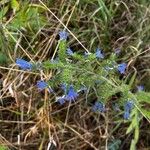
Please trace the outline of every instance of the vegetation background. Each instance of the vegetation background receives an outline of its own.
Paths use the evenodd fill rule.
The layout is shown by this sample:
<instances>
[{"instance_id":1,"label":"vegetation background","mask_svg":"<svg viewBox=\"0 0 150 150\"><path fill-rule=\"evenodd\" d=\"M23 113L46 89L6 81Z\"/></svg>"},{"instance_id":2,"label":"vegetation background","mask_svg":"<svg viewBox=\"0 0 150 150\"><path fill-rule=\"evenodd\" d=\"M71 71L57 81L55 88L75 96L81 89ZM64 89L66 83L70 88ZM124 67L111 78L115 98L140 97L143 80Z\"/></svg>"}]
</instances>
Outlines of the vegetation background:
<instances>
[{"instance_id":1,"label":"vegetation background","mask_svg":"<svg viewBox=\"0 0 150 150\"><path fill-rule=\"evenodd\" d=\"M91 52L95 52L95 47L102 47L107 57L117 49L121 49L121 53L118 59L118 62L124 61L128 62L128 67L126 76L129 77L136 72L136 78L135 83L144 85L146 91L149 92L150 88L150 0L29 0L1 0L0 3L0 146L0 150L10 149L31 150L35 149L42 150L47 149L51 150L55 149L66 150L104 150L102 149L116 150L135 149L132 139L135 139L135 133L140 133L136 144L136 149L141 150L150 150L150 113L145 111L148 118L142 118L138 123L137 132L133 131L133 123L116 118L119 114L114 112L109 109L105 114L101 113L97 114L93 113L87 105L84 105L85 97L81 96L78 100L69 107L66 105L62 107L50 102L54 98L45 91L39 92L35 85L37 81L44 74L45 77L50 78L55 74L51 71L37 73L19 70L15 64L16 58L24 58L33 61L41 62L46 59L50 59L55 57L58 47L58 41L59 39L58 32L66 28L69 33L69 45L78 52L83 52L87 49ZM150 108L149 104L143 105L148 111ZM146 101L150 103L150 98Z\"/></svg>"}]
</instances>

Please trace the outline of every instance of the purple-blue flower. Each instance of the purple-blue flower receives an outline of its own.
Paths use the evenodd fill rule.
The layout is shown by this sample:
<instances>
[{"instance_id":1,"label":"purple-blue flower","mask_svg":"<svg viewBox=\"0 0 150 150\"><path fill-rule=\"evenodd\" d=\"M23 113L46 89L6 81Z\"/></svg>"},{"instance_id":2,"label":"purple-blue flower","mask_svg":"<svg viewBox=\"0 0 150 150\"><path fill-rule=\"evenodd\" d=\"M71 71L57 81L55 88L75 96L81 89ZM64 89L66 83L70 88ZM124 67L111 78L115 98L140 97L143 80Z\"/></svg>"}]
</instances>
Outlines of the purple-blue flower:
<instances>
[{"instance_id":1,"label":"purple-blue flower","mask_svg":"<svg viewBox=\"0 0 150 150\"><path fill-rule=\"evenodd\" d=\"M68 36L68 33L65 31L61 31L60 30L59 35L60 40L66 40Z\"/></svg>"},{"instance_id":2,"label":"purple-blue flower","mask_svg":"<svg viewBox=\"0 0 150 150\"><path fill-rule=\"evenodd\" d=\"M130 113L134 105L133 101L129 100L131 101L127 101L124 106L124 119L129 119L130 117Z\"/></svg>"},{"instance_id":3,"label":"purple-blue flower","mask_svg":"<svg viewBox=\"0 0 150 150\"><path fill-rule=\"evenodd\" d=\"M125 111L123 117L125 120L131 119L130 118L130 112L129 111Z\"/></svg>"},{"instance_id":4,"label":"purple-blue flower","mask_svg":"<svg viewBox=\"0 0 150 150\"><path fill-rule=\"evenodd\" d=\"M42 81L37 81L37 84L36 85L40 91L44 90L44 89L48 88L49 93L50 92L53 92L54 94L54 92L49 86L47 82L40 80Z\"/></svg>"},{"instance_id":5,"label":"purple-blue flower","mask_svg":"<svg viewBox=\"0 0 150 150\"><path fill-rule=\"evenodd\" d=\"M137 85L137 90L139 91L143 91L144 90L144 86L143 85L139 85L138 87Z\"/></svg>"},{"instance_id":6,"label":"purple-blue flower","mask_svg":"<svg viewBox=\"0 0 150 150\"><path fill-rule=\"evenodd\" d=\"M58 102L62 105L63 104L67 101L71 101L69 102L76 101L74 100L78 97L78 93L74 90L73 85L70 85L68 90L66 83L62 83L64 84L61 84L61 89L63 89L65 94L66 95L64 95L57 100L57 102Z\"/></svg>"},{"instance_id":7,"label":"purple-blue flower","mask_svg":"<svg viewBox=\"0 0 150 150\"><path fill-rule=\"evenodd\" d=\"M48 84L44 81L37 81L37 86L39 90L43 90L48 87Z\"/></svg>"},{"instance_id":8,"label":"purple-blue flower","mask_svg":"<svg viewBox=\"0 0 150 150\"><path fill-rule=\"evenodd\" d=\"M133 101L129 100L131 101L127 101L124 106L125 111L131 111L131 109L132 109L134 105Z\"/></svg>"},{"instance_id":9,"label":"purple-blue flower","mask_svg":"<svg viewBox=\"0 0 150 150\"><path fill-rule=\"evenodd\" d=\"M103 59L104 57L104 56L101 49L97 48L96 51L95 56L96 54L96 58Z\"/></svg>"},{"instance_id":10,"label":"purple-blue flower","mask_svg":"<svg viewBox=\"0 0 150 150\"><path fill-rule=\"evenodd\" d=\"M73 85L69 85L71 86L69 87L67 95L66 94L65 99L68 101L72 101L70 102L74 101L76 101L74 100L78 97L78 93L74 90Z\"/></svg>"},{"instance_id":11,"label":"purple-blue flower","mask_svg":"<svg viewBox=\"0 0 150 150\"><path fill-rule=\"evenodd\" d=\"M95 103L92 108L92 109L95 113L97 111L101 112L105 112L106 108L105 110L105 105L101 102L97 102L99 101L95 102Z\"/></svg>"},{"instance_id":12,"label":"purple-blue flower","mask_svg":"<svg viewBox=\"0 0 150 150\"><path fill-rule=\"evenodd\" d=\"M56 101L59 102L62 106L65 102L65 97L64 96L60 98Z\"/></svg>"},{"instance_id":13,"label":"purple-blue flower","mask_svg":"<svg viewBox=\"0 0 150 150\"><path fill-rule=\"evenodd\" d=\"M16 61L16 63L21 69L26 70L31 70L33 66L31 63L23 59L17 58Z\"/></svg>"},{"instance_id":14,"label":"purple-blue flower","mask_svg":"<svg viewBox=\"0 0 150 150\"><path fill-rule=\"evenodd\" d=\"M74 54L71 48L67 48L67 51L66 51L68 55L72 56Z\"/></svg>"},{"instance_id":15,"label":"purple-blue flower","mask_svg":"<svg viewBox=\"0 0 150 150\"><path fill-rule=\"evenodd\" d=\"M127 65L126 63L120 63L122 64L118 64L118 68L117 68L120 73L123 74L124 74L126 69Z\"/></svg>"}]
</instances>

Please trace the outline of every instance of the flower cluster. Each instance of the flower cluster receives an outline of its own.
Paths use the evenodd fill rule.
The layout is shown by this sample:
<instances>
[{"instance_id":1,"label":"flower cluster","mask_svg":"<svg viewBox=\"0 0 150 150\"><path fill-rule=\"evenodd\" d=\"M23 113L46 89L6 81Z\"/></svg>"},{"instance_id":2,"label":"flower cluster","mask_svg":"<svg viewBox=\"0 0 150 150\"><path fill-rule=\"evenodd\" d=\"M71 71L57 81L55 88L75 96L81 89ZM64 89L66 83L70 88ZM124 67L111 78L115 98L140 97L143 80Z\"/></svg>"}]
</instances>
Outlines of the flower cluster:
<instances>
[{"instance_id":1,"label":"flower cluster","mask_svg":"<svg viewBox=\"0 0 150 150\"><path fill-rule=\"evenodd\" d=\"M129 118L130 120L130 113L133 107L134 106L133 101L129 100L131 101L127 101L124 106L124 119L128 120Z\"/></svg>"}]
</instances>

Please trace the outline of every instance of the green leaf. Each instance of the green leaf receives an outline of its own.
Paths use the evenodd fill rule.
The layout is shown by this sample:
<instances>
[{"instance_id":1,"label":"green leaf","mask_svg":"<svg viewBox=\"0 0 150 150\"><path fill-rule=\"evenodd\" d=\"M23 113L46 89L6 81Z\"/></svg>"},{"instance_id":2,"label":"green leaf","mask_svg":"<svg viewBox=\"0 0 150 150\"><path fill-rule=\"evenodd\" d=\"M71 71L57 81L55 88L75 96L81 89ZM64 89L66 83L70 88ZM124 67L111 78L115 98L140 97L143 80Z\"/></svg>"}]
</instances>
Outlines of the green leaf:
<instances>
[{"instance_id":1,"label":"green leaf","mask_svg":"<svg viewBox=\"0 0 150 150\"><path fill-rule=\"evenodd\" d=\"M54 62L47 61L43 62L43 64L44 68L49 69L53 69L64 68L64 67L63 63L59 62Z\"/></svg>"},{"instance_id":2,"label":"green leaf","mask_svg":"<svg viewBox=\"0 0 150 150\"><path fill-rule=\"evenodd\" d=\"M100 12L104 21L105 21L106 24L107 22L108 21L110 16L111 16L109 11L103 0L98 0L98 3L101 11Z\"/></svg>"},{"instance_id":3,"label":"green leaf","mask_svg":"<svg viewBox=\"0 0 150 150\"><path fill-rule=\"evenodd\" d=\"M1 145L0 146L0 150L7 150L7 148L5 146Z\"/></svg>"},{"instance_id":4,"label":"green leaf","mask_svg":"<svg viewBox=\"0 0 150 150\"><path fill-rule=\"evenodd\" d=\"M147 116L148 119L150 119L150 111L149 111L145 109L141 109L141 110L145 116Z\"/></svg>"},{"instance_id":5,"label":"green leaf","mask_svg":"<svg viewBox=\"0 0 150 150\"><path fill-rule=\"evenodd\" d=\"M7 60L8 60L6 55L0 52L0 64L6 64Z\"/></svg>"},{"instance_id":6,"label":"green leaf","mask_svg":"<svg viewBox=\"0 0 150 150\"><path fill-rule=\"evenodd\" d=\"M59 43L59 49L58 54L60 61L65 62L66 60L67 54L66 56L67 45L66 40L60 40Z\"/></svg>"},{"instance_id":7,"label":"green leaf","mask_svg":"<svg viewBox=\"0 0 150 150\"><path fill-rule=\"evenodd\" d=\"M9 2L9 0L1 0L0 3L0 5L3 5Z\"/></svg>"},{"instance_id":8,"label":"green leaf","mask_svg":"<svg viewBox=\"0 0 150 150\"><path fill-rule=\"evenodd\" d=\"M137 72L135 71L129 82L129 87L133 87L131 86L133 85L136 78Z\"/></svg>"},{"instance_id":9,"label":"green leaf","mask_svg":"<svg viewBox=\"0 0 150 150\"><path fill-rule=\"evenodd\" d=\"M136 142L133 140L135 139L133 139L130 146L130 150L136 150Z\"/></svg>"},{"instance_id":10,"label":"green leaf","mask_svg":"<svg viewBox=\"0 0 150 150\"><path fill-rule=\"evenodd\" d=\"M143 102L150 103L150 93L148 92L141 91L136 94L137 99L139 102Z\"/></svg>"},{"instance_id":11,"label":"green leaf","mask_svg":"<svg viewBox=\"0 0 150 150\"><path fill-rule=\"evenodd\" d=\"M72 80L73 75L73 71L69 69L65 68L65 70L64 68L61 74L61 81L65 83L66 81L66 83L70 83Z\"/></svg>"},{"instance_id":12,"label":"green leaf","mask_svg":"<svg viewBox=\"0 0 150 150\"><path fill-rule=\"evenodd\" d=\"M22 2L22 5L20 6L20 10L16 13L14 18L12 20L8 25L8 29L15 31L17 30L17 31L23 28L27 29L27 30L29 29L30 30L30 34L29 35L33 34L35 32L33 31L40 30L38 29L42 27L41 26L45 25L47 21L45 17L45 16L40 13L39 12L38 8L29 6L30 5L26 2Z\"/></svg>"},{"instance_id":13,"label":"green leaf","mask_svg":"<svg viewBox=\"0 0 150 150\"><path fill-rule=\"evenodd\" d=\"M17 0L11 0L11 7L13 10L15 12L19 10L19 2L18 4Z\"/></svg>"},{"instance_id":14,"label":"green leaf","mask_svg":"<svg viewBox=\"0 0 150 150\"><path fill-rule=\"evenodd\" d=\"M4 19L2 18L4 17L8 10L8 6L5 6L7 7L2 8L0 12L0 19Z\"/></svg>"},{"instance_id":15,"label":"green leaf","mask_svg":"<svg viewBox=\"0 0 150 150\"><path fill-rule=\"evenodd\" d=\"M133 126L132 122L129 127L127 129L126 134L128 134L133 130L135 126Z\"/></svg>"},{"instance_id":16,"label":"green leaf","mask_svg":"<svg viewBox=\"0 0 150 150\"><path fill-rule=\"evenodd\" d=\"M126 134L129 134L138 124L135 114L134 116L131 123L126 132ZM135 113L136 113L136 112L135 111Z\"/></svg>"},{"instance_id":17,"label":"green leaf","mask_svg":"<svg viewBox=\"0 0 150 150\"><path fill-rule=\"evenodd\" d=\"M139 137L139 126L136 126L134 134L134 139L137 144Z\"/></svg>"},{"instance_id":18,"label":"green leaf","mask_svg":"<svg viewBox=\"0 0 150 150\"><path fill-rule=\"evenodd\" d=\"M131 116L132 114L132 121L126 132L126 134L128 134L134 130L134 140L133 138L130 146L130 150L135 150L136 148L136 143L138 142L139 136L139 118L138 114L139 116L139 112L135 107L134 110L133 109Z\"/></svg>"}]
</instances>

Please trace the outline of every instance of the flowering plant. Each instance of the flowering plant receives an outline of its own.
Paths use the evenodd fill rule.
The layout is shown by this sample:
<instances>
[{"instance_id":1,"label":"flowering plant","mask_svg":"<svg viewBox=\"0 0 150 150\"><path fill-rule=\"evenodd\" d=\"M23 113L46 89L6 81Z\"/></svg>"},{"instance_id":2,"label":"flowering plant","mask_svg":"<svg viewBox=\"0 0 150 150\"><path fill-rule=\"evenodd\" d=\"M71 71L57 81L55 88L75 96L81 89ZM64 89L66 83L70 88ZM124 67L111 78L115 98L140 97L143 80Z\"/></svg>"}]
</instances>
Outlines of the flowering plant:
<instances>
[{"instance_id":1,"label":"flowering plant","mask_svg":"<svg viewBox=\"0 0 150 150\"><path fill-rule=\"evenodd\" d=\"M95 111L99 110L100 112L104 112L107 101L114 95L120 92L122 95L120 99L124 101L119 102L119 97L117 103L122 104L124 103L124 119L129 119L130 113L133 107L138 104L137 98L135 96L131 91L131 86L126 84L124 80L119 79L121 75L125 76L126 73L127 63L124 62L119 64L116 62L118 54L118 51L111 54L109 58L105 58L103 52L100 48L96 48L95 53L86 52L85 54L79 54L73 51L70 47L67 48L67 44L68 32L62 31L58 33L60 38L59 45L58 57L50 61L51 60L44 61L42 64L42 70L49 69L56 69L57 73L52 77L54 78L47 81L37 81L37 87L41 90L48 88L50 92L52 92L51 85L54 89L54 85L58 86L63 85L62 88L65 91L63 96L56 100L61 104L63 104L67 101L74 102L78 98L80 91L82 91L83 86L89 89L94 89L95 95L97 98L97 100L93 106L93 110ZM21 69L26 70L31 70L34 68L35 64L27 61L23 59L17 58L16 63ZM143 86L137 86L137 91L143 91ZM86 90L83 91L86 92ZM91 103L93 102L88 102Z\"/></svg>"},{"instance_id":2,"label":"flowering plant","mask_svg":"<svg viewBox=\"0 0 150 150\"><path fill-rule=\"evenodd\" d=\"M37 81L37 88L41 90L48 89L49 92L54 94L56 98L55 101L59 105L64 105L68 102L73 103L78 100L79 96L84 92L87 96L86 103L90 106L92 111L96 113L98 112L103 113L113 108L113 107L108 107L107 103L111 100L113 96L117 96L114 107L115 105L114 111L119 111L122 115L124 120L130 120L132 125L127 131L128 134L133 128L135 131L135 143L137 142L138 136L137 129L139 125L139 121L140 112L145 118L149 117L148 113L143 109L141 107L141 102L149 102L150 94L143 91L144 87L140 85L136 87L135 82L135 73L130 79L126 77L128 69L128 63L126 62L117 63L117 60L119 53L118 51L113 53L108 57L105 56L103 50L97 47L94 53L88 52L80 54L71 48L67 43L68 33L64 31L59 33L60 38L58 42L59 48L58 53L56 58L42 62L42 67L40 67L43 71L48 70L55 70L55 72L51 79L46 80ZM26 70L36 70L36 66L39 70L38 64L37 66L36 63L31 63L23 59L17 58L16 63L21 69ZM60 97L55 94L55 89L56 87L63 91L63 93ZM87 98L91 94L95 96L93 100ZM133 88L135 92L133 92Z\"/></svg>"}]
</instances>

